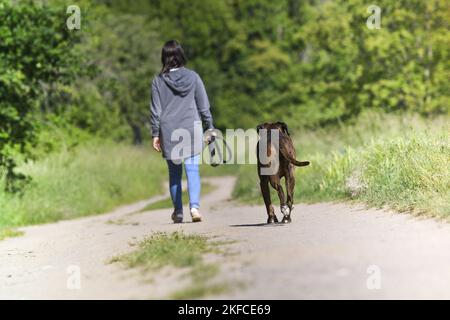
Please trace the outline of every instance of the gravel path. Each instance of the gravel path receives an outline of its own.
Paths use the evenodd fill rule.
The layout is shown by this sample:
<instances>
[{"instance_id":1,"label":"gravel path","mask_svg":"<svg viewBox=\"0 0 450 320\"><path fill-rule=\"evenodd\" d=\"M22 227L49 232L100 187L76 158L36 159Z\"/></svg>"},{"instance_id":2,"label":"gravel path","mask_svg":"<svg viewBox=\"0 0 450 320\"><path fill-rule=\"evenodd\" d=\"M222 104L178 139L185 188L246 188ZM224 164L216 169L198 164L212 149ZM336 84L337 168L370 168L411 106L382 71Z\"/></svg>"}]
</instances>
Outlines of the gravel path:
<instances>
[{"instance_id":1,"label":"gravel path","mask_svg":"<svg viewBox=\"0 0 450 320\"><path fill-rule=\"evenodd\" d=\"M174 225L170 223L170 209L135 213L150 203L168 196L162 196L118 209L112 213L51 224L22 228L24 236L0 241L0 299L136 299L163 298L183 285L177 270L164 270L150 281L137 270L126 270L120 265L107 263L111 257L134 249L130 244L154 232L183 230L188 233L200 233L235 241L227 246L233 254L220 260L222 270L218 280L239 284L234 290L216 298L245 299L307 299L314 298L333 299L450 298L450 225L432 220L342 204L297 205L293 213L293 223L288 225L265 225L265 209L261 206L248 206L237 204L229 199L235 178L222 177L207 179L217 188L203 198L204 223Z\"/></svg>"}]
</instances>

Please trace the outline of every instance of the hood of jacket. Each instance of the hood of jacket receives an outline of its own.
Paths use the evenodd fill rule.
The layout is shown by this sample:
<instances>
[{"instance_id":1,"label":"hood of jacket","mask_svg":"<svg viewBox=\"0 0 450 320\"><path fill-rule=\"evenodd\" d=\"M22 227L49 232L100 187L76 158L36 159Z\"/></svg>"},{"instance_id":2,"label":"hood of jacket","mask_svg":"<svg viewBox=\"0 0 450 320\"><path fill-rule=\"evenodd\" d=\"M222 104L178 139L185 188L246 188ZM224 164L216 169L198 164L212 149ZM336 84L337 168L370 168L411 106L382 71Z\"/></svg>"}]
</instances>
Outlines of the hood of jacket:
<instances>
[{"instance_id":1,"label":"hood of jacket","mask_svg":"<svg viewBox=\"0 0 450 320\"><path fill-rule=\"evenodd\" d=\"M183 67L172 71L171 71L162 75L161 76L166 84L170 87L172 91L181 96L186 96L194 87L196 80L195 73Z\"/></svg>"}]
</instances>

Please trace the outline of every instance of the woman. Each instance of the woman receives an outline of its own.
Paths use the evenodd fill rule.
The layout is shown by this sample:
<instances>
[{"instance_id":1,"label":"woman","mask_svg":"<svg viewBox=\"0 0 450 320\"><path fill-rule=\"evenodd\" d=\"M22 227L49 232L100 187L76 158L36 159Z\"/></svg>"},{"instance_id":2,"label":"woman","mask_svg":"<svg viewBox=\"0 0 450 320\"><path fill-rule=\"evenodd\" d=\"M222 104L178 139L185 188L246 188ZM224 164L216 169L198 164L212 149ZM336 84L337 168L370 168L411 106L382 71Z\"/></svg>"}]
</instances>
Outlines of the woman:
<instances>
[{"instance_id":1,"label":"woman","mask_svg":"<svg viewBox=\"0 0 450 320\"><path fill-rule=\"evenodd\" d=\"M211 115L209 102L203 82L196 72L185 68L186 58L181 46L176 40L170 40L163 46L161 55L162 69L159 75L154 78L152 83L151 122L153 142L153 148L162 154L168 163L170 192L174 208L172 219L174 223L183 223L182 190L181 184L182 174L182 162L184 162L188 185L190 211L193 222L200 222L202 218L199 211L201 186L200 182L199 167L200 158L203 147L203 136L202 121L207 129L213 129L213 120Z\"/></svg>"}]
</instances>

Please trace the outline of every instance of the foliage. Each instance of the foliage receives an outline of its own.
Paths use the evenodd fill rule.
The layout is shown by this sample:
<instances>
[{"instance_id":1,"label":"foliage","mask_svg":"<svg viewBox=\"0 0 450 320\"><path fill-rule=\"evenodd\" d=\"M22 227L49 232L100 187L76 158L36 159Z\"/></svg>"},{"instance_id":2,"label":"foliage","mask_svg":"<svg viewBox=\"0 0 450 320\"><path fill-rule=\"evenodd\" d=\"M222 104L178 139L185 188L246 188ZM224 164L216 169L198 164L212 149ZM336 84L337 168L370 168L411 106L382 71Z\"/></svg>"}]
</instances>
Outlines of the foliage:
<instances>
[{"instance_id":1,"label":"foliage","mask_svg":"<svg viewBox=\"0 0 450 320\"><path fill-rule=\"evenodd\" d=\"M404 129L412 118L401 115L415 112L432 119L437 114L450 115L448 79L449 70L450 8L445 0L420 0L378 1L381 10L381 29L369 29L366 25L368 4L362 0L308 1L292 0L190 0L79 0L82 17L81 31L69 31L66 26L68 0L18 1L0 0L0 181L17 194L0 193L0 224L17 224L49 221L101 211L113 205L153 191L142 187L144 179L161 179L139 164L133 169L133 164L123 160L122 147L109 143L127 140L139 143L145 140L151 79L161 66L158 57L164 39L176 38L181 41L189 58L189 66L201 74L209 93L216 125L221 128L252 127L264 121L285 120L293 131L300 131L301 151L311 155L319 170L300 170L302 199L348 197L350 192L343 180L364 181L375 192L359 193L357 197L379 205L384 198L387 204L400 209L412 207L441 214L442 210L433 204L445 203L448 191L440 185L427 185L416 182L432 176L432 180L447 182L445 176L436 178L430 170L434 167L438 175L445 171L445 160L438 149L428 148L426 144L445 141L423 131L423 124L414 130ZM242 178L237 188L244 197L254 193L253 178L242 172ZM115 185L119 182L126 188L136 185L121 176L134 176L140 169L136 190L128 192ZM401 196L400 186L411 192L397 206L389 194ZM391 171L399 169L389 190L384 188ZM367 110L388 112L396 115L380 118ZM405 168L387 166L382 157L397 162ZM103 156L89 149L91 145L102 145ZM220 173L230 173L235 167L223 166ZM22 182L26 176L34 179L27 185ZM361 170L367 164L378 170ZM120 194L108 192L111 184ZM409 171L415 165L421 167L419 171ZM138 156L137 163L144 162L145 157ZM110 173L119 168L121 175ZM109 160L116 157L122 164ZM423 200L428 195L432 202ZM219 172L208 168L206 172Z\"/></svg>"},{"instance_id":2,"label":"foliage","mask_svg":"<svg viewBox=\"0 0 450 320\"><path fill-rule=\"evenodd\" d=\"M166 38L178 38L183 43L195 69L204 77L214 102L216 122L220 127L252 127L261 121L279 119L290 119L293 125L314 127L347 119L366 109L401 110L417 111L425 114L449 112L448 82L450 35L449 31L450 11L445 0L421 1L381 1L377 4L382 8L381 29L370 30L366 25L368 4L362 0L314 1L285 0L281 1L257 0L248 1L238 0L223 2L194 0L189 3L180 0L167 2L150 1L149 16L161 19L162 35Z\"/></svg>"},{"instance_id":3,"label":"foliage","mask_svg":"<svg viewBox=\"0 0 450 320\"><path fill-rule=\"evenodd\" d=\"M92 21L81 46L83 54L88 57L88 63L96 69L96 75L90 80L83 79L74 86L73 94L77 97L78 108L73 108L69 116L77 126L85 128L92 132L118 139L128 139L133 138L133 143L141 144L149 116L150 83L153 76L159 68L159 43L157 29L157 24L148 22L142 14L114 14L105 8L97 7L92 14Z\"/></svg>"},{"instance_id":4,"label":"foliage","mask_svg":"<svg viewBox=\"0 0 450 320\"><path fill-rule=\"evenodd\" d=\"M35 117L45 93L45 87L50 84L61 83L67 83L79 71L79 63L76 55L71 48L73 43L77 41L77 33L68 31L62 18L66 14L60 8L37 4L33 1L22 1L14 3L8 0L0 0L0 129L0 168L6 168L6 177L9 189L14 189L12 182L13 178L20 177L13 171L16 164L15 158L20 154L27 154L30 145L35 142L37 123Z\"/></svg>"},{"instance_id":5,"label":"foliage","mask_svg":"<svg viewBox=\"0 0 450 320\"><path fill-rule=\"evenodd\" d=\"M448 138L449 126L448 117L442 117L429 121L417 116L398 116L369 112L364 112L353 125L333 127L295 134L294 140L297 146L297 158L311 160L311 166L296 169L297 185L295 194L296 202L305 201L309 202L348 199L355 199L379 207L385 206L401 211L411 211L416 213L448 218L450 213L449 201L450 171L450 147ZM238 183L233 193L236 198L247 201L261 201L259 186L257 182L256 168L245 166L240 170ZM278 203L275 193L272 198Z\"/></svg>"},{"instance_id":6,"label":"foliage","mask_svg":"<svg viewBox=\"0 0 450 320\"><path fill-rule=\"evenodd\" d=\"M16 158L31 150L38 155L67 146L76 146L78 139L83 140L82 130L103 139L130 140L139 143L148 136L146 128L148 116L149 83L160 67L158 56L164 39L175 38L182 42L192 67L203 77L212 102L217 127L252 127L263 121L284 120L293 128L318 127L349 120L367 109L391 111L413 111L428 115L436 113L449 114L448 72L449 68L450 12L445 0L381 1L381 29L370 29L365 25L368 17L367 3L361 0L310 1L290 0L273 1L265 0L191 0L158 1L154 0L83 0L79 2L82 14L82 29L78 32L68 32L65 24L67 0L44 1L43 6L34 1L21 1L16 4L6 0L1 0L0 35L2 39L0 50L0 94L1 102L0 167L7 167L10 177ZM51 132L61 132L58 139L52 143ZM43 140L33 149L37 132Z\"/></svg>"},{"instance_id":7,"label":"foliage","mask_svg":"<svg viewBox=\"0 0 450 320\"><path fill-rule=\"evenodd\" d=\"M382 9L381 18L381 29L368 29L365 24L368 15L365 2L359 0L326 2L319 10L315 10L312 18L320 23L307 23L297 32L296 37L301 40L309 53L308 64L298 76L308 81L301 86L294 84L290 94L304 97L305 104L299 108L293 107L292 112L306 113L307 120L321 123L338 118L344 119L359 113L365 109L382 109L387 111L404 110L424 113L449 111L449 99L446 87L446 71L449 66L449 45L450 36L448 25L450 14L446 1L381 1L376 4ZM317 110L315 115L303 108Z\"/></svg>"}]
</instances>

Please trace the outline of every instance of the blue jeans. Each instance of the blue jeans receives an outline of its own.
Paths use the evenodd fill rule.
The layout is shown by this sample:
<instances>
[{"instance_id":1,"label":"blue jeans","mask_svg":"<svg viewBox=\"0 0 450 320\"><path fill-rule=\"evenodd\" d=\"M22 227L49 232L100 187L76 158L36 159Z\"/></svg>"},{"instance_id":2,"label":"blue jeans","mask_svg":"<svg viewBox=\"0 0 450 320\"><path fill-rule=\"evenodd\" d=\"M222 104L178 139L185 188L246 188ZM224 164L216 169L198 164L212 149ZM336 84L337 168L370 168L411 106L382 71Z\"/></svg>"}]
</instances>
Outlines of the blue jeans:
<instances>
[{"instance_id":1,"label":"blue jeans","mask_svg":"<svg viewBox=\"0 0 450 320\"><path fill-rule=\"evenodd\" d=\"M184 165L187 178L190 208L199 208L200 204L200 197L201 187L199 170L200 154L191 157L184 160ZM175 212L181 215L183 211L182 194L182 187L181 183L182 179L183 163L175 163L171 160L167 160L169 172L169 184L170 192Z\"/></svg>"}]
</instances>

